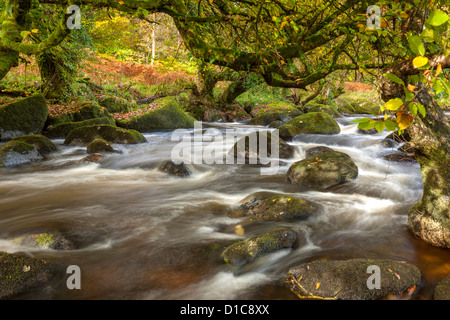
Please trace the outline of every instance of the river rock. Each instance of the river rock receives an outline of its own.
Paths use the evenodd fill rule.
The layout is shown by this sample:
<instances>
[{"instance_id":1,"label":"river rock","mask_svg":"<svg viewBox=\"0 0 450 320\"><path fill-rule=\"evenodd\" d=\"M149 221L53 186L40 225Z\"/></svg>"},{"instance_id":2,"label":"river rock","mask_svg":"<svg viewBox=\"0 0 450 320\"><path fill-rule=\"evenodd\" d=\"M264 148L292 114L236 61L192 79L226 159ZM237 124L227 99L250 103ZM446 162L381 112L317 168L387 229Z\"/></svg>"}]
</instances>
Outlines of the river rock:
<instances>
[{"instance_id":1,"label":"river rock","mask_svg":"<svg viewBox=\"0 0 450 320\"><path fill-rule=\"evenodd\" d=\"M46 137L42 135L37 134L35 135L29 135L17 137L11 140L14 141L20 141L31 145L34 146L37 151L43 156L51 153L57 151L57 147L56 146L51 140Z\"/></svg>"},{"instance_id":2,"label":"river rock","mask_svg":"<svg viewBox=\"0 0 450 320\"><path fill-rule=\"evenodd\" d=\"M48 109L46 101L43 95L38 94L4 106L0 106L0 140L10 139L18 136L42 133L41 132L43 129L48 116Z\"/></svg>"},{"instance_id":3,"label":"river rock","mask_svg":"<svg viewBox=\"0 0 450 320\"><path fill-rule=\"evenodd\" d=\"M332 106L325 105L325 104L312 103L310 104L305 106L308 112L308 113L315 112L323 112L328 114L334 118L342 117L339 111L335 108Z\"/></svg>"},{"instance_id":4,"label":"river rock","mask_svg":"<svg viewBox=\"0 0 450 320\"><path fill-rule=\"evenodd\" d=\"M96 139L90 143L89 144L87 147L87 151L89 154L100 153L110 152L114 152L114 150L112 147L106 140L102 139Z\"/></svg>"},{"instance_id":5,"label":"river rock","mask_svg":"<svg viewBox=\"0 0 450 320\"><path fill-rule=\"evenodd\" d=\"M237 210L233 210L230 215L233 217L247 217L251 220L258 221L288 221L296 219L304 219L317 213L319 209L315 204L297 197L293 197L287 195L268 192L258 192L247 197L241 201L242 205Z\"/></svg>"},{"instance_id":6,"label":"river rock","mask_svg":"<svg viewBox=\"0 0 450 320\"><path fill-rule=\"evenodd\" d=\"M322 153L318 153L314 156L309 157L303 160L293 163L287 172L288 180L293 184L301 185L309 188L324 189L356 179L358 172L358 168L351 158L351 157L344 153L332 150L334 151L327 151Z\"/></svg>"},{"instance_id":7,"label":"river rock","mask_svg":"<svg viewBox=\"0 0 450 320\"><path fill-rule=\"evenodd\" d=\"M110 143L123 144L134 144L143 143L147 142L146 138L139 132L135 130L129 130L109 125L92 125L78 128L71 131L66 138L64 142L65 145L86 145L98 138L105 140Z\"/></svg>"},{"instance_id":8,"label":"river rock","mask_svg":"<svg viewBox=\"0 0 450 320\"><path fill-rule=\"evenodd\" d=\"M118 97L106 95L101 95L103 96L98 97L98 101L99 105L105 108L108 112L113 113L121 113L130 112L136 105L136 104L128 101L128 100Z\"/></svg>"},{"instance_id":9,"label":"river rock","mask_svg":"<svg viewBox=\"0 0 450 320\"><path fill-rule=\"evenodd\" d=\"M37 161L43 158L33 145L26 143L22 141L9 141L0 147L0 166L12 166L19 165L32 162Z\"/></svg>"},{"instance_id":10,"label":"river rock","mask_svg":"<svg viewBox=\"0 0 450 320\"><path fill-rule=\"evenodd\" d=\"M251 238L239 241L226 248L222 254L225 262L233 267L241 267L244 265L253 261L259 257L285 248L291 248L294 244L297 237L296 233L292 230L288 228L277 228L265 234L256 236Z\"/></svg>"},{"instance_id":11,"label":"river rock","mask_svg":"<svg viewBox=\"0 0 450 320\"><path fill-rule=\"evenodd\" d=\"M190 171L183 162L179 164L175 164L172 160L168 160L166 161L165 161L159 166L158 170L162 172L164 172L168 174L180 177L185 177L190 175Z\"/></svg>"},{"instance_id":12,"label":"river rock","mask_svg":"<svg viewBox=\"0 0 450 320\"><path fill-rule=\"evenodd\" d=\"M251 119L248 124L253 125L257 125L266 126L275 121L280 121L283 123L285 123L292 119L288 114L277 112L271 112L267 113L264 113ZM299 110L299 114L301 113Z\"/></svg>"},{"instance_id":13,"label":"river rock","mask_svg":"<svg viewBox=\"0 0 450 320\"><path fill-rule=\"evenodd\" d=\"M325 134L329 135L336 134L340 133L340 128L336 121L329 114L322 112L309 112L293 119L289 121L283 126L279 127L281 137L288 136L294 136L301 133L306 134ZM289 135L285 133L285 125L290 133ZM281 134L282 130L284 134ZM296 131L295 127L298 128Z\"/></svg>"},{"instance_id":14,"label":"river rock","mask_svg":"<svg viewBox=\"0 0 450 320\"><path fill-rule=\"evenodd\" d=\"M117 126L129 129L133 129L142 132L157 130L164 130L182 128L193 128L194 126L195 118L194 118L183 110L180 105L174 97L167 97L154 101L155 109L147 112L142 115L136 116L128 120L117 120Z\"/></svg>"},{"instance_id":15,"label":"river rock","mask_svg":"<svg viewBox=\"0 0 450 320\"><path fill-rule=\"evenodd\" d=\"M300 298L321 299L358 300L371 300L380 299L390 295L399 295L416 286L420 283L421 275L419 269L415 266L406 262L384 259L370 259L359 258L355 259L336 261L316 261L305 263L290 269L283 280L287 287ZM372 268L379 268L380 282L379 289L372 286L377 282L370 276L375 274Z\"/></svg>"},{"instance_id":16,"label":"river rock","mask_svg":"<svg viewBox=\"0 0 450 320\"><path fill-rule=\"evenodd\" d=\"M257 163L259 163L261 158L260 150L261 151L260 145L265 144L267 152L267 157L276 157L273 153L272 146L272 142L277 142L279 154L276 158L282 158L286 159L290 158L294 155L295 151L295 147L290 145L281 138L276 139L276 136L266 131L256 131L240 139L235 143L233 148L230 150L230 154L236 159L240 158L245 159L245 163L249 163L253 160Z\"/></svg>"},{"instance_id":17,"label":"river rock","mask_svg":"<svg viewBox=\"0 0 450 320\"><path fill-rule=\"evenodd\" d=\"M81 127L95 125L107 124L115 126L115 122L113 118L107 117L101 117L99 118L87 119L82 121L74 122L69 122L61 123L48 127L44 134L48 137L53 139L62 138L66 138L69 133L73 130Z\"/></svg>"},{"instance_id":18,"label":"river rock","mask_svg":"<svg viewBox=\"0 0 450 320\"><path fill-rule=\"evenodd\" d=\"M75 248L72 242L64 237L61 233L57 232L44 232L42 233L29 234L11 239L15 244L22 245L27 247L36 248L46 249L47 248L57 250L69 250Z\"/></svg>"},{"instance_id":19,"label":"river rock","mask_svg":"<svg viewBox=\"0 0 450 320\"><path fill-rule=\"evenodd\" d=\"M19 254L11 254L0 251L0 299L10 299L16 297L21 294L29 292L31 290L40 288L49 285L49 283L59 281L63 278L64 272L61 267L44 259L32 258Z\"/></svg>"},{"instance_id":20,"label":"river rock","mask_svg":"<svg viewBox=\"0 0 450 320\"><path fill-rule=\"evenodd\" d=\"M450 300L450 273L449 275L439 282L435 288L434 295L434 300Z\"/></svg>"}]
</instances>

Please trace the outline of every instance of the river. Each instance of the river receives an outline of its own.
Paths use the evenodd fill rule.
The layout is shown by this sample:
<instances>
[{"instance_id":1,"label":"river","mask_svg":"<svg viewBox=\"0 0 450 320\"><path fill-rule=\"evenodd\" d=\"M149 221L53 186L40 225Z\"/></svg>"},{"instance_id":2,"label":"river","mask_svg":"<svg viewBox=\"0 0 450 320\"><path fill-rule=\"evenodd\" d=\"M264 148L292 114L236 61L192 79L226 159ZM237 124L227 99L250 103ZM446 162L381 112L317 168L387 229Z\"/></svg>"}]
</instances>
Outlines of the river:
<instances>
[{"instance_id":1,"label":"river","mask_svg":"<svg viewBox=\"0 0 450 320\"><path fill-rule=\"evenodd\" d=\"M403 260L416 265L422 272L422 283L411 297L389 297L395 299L432 299L434 286L450 272L450 251L433 247L413 237L407 227L407 211L421 196L422 182L418 163L388 162L381 157L392 152L392 148L384 148L380 143L387 133L361 134L351 122L354 116L337 119L342 133L335 135L299 135L291 144L298 148L295 157L286 161L275 174L262 174L259 166L228 164L200 164L188 165L191 175L182 179L158 171L152 164L171 159L171 152L178 142L171 139L171 132L157 132L144 134L149 143L134 145L113 145L120 153L107 155L101 164L95 163L73 164L86 155L85 147L63 146L63 140L53 140L59 150L38 163L16 168L1 169L0 177L0 251L22 252L66 265L78 265L81 271L81 290L68 290L64 280L49 289L30 292L20 297L26 299L295 299L294 295L279 282L280 278L291 266L318 259L343 259L357 257L371 257ZM303 158L307 148L319 145L327 146L350 155L360 170L357 179L324 192L304 190L287 182L286 173L290 164ZM306 220L292 222L243 224L241 219L231 218L226 213L247 196L258 191L281 192L315 202L322 207L321 214ZM224 246L238 240L267 231L278 225L288 226L307 235L306 245L268 255L238 274L233 273L219 258ZM18 245L13 239L23 234L60 231L77 244L72 250L43 249ZM223 133L228 129L243 128L254 130L264 129L240 123L210 124L204 135L213 127ZM236 225L244 230L244 234L235 233ZM231 149L233 141L228 140L225 145Z\"/></svg>"}]
</instances>

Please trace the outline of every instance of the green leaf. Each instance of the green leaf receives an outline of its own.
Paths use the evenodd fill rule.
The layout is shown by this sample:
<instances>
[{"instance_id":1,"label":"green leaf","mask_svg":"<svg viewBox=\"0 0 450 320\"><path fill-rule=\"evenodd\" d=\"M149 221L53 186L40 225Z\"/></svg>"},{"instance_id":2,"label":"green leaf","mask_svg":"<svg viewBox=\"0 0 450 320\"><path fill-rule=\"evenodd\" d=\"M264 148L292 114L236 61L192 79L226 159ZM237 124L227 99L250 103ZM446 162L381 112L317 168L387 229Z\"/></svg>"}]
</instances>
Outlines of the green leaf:
<instances>
[{"instance_id":1,"label":"green leaf","mask_svg":"<svg viewBox=\"0 0 450 320\"><path fill-rule=\"evenodd\" d=\"M442 83L444 87L444 88L449 96L450 96L450 84L448 80L446 79L439 78L439 79Z\"/></svg>"},{"instance_id":2,"label":"green leaf","mask_svg":"<svg viewBox=\"0 0 450 320\"><path fill-rule=\"evenodd\" d=\"M441 25L449 20L449 16L447 14L440 10L436 10L432 12L426 22L428 24L436 27Z\"/></svg>"},{"instance_id":3,"label":"green leaf","mask_svg":"<svg viewBox=\"0 0 450 320\"><path fill-rule=\"evenodd\" d=\"M435 91L435 94L440 94L444 89L443 85L441 81L438 81L441 79L433 79L433 81L432 86Z\"/></svg>"},{"instance_id":4,"label":"green leaf","mask_svg":"<svg viewBox=\"0 0 450 320\"><path fill-rule=\"evenodd\" d=\"M395 83L400 84L404 86L405 84L404 82L395 75L391 73L387 73L383 74L383 76Z\"/></svg>"},{"instance_id":5,"label":"green leaf","mask_svg":"<svg viewBox=\"0 0 450 320\"><path fill-rule=\"evenodd\" d=\"M385 127L385 122L383 121L378 121L377 123L376 121L375 128L378 132L382 132L385 129L386 125Z\"/></svg>"},{"instance_id":6,"label":"green leaf","mask_svg":"<svg viewBox=\"0 0 450 320\"><path fill-rule=\"evenodd\" d=\"M384 122L387 130L390 131L394 131L396 130L396 126L395 122L394 122L391 120L385 120Z\"/></svg>"},{"instance_id":7,"label":"green leaf","mask_svg":"<svg viewBox=\"0 0 450 320\"><path fill-rule=\"evenodd\" d=\"M27 37L30 33L29 31L21 31L20 34L22 38L23 36L23 38Z\"/></svg>"},{"instance_id":8,"label":"green leaf","mask_svg":"<svg viewBox=\"0 0 450 320\"><path fill-rule=\"evenodd\" d=\"M424 30L421 35L421 38L427 42L434 42L435 40L436 35L433 29L429 28L428 28Z\"/></svg>"},{"instance_id":9,"label":"green leaf","mask_svg":"<svg viewBox=\"0 0 450 320\"><path fill-rule=\"evenodd\" d=\"M418 108L416 104L412 103L411 102L408 106L408 108L414 116L415 114L416 116L418 109Z\"/></svg>"},{"instance_id":10,"label":"green leaf","mask_svg":"<svg viewBox=\"0 0 450 320\"><path fill-rule=\"evenodd\" d=\"M387 110L396 110L400 108L403 104L403 103L402 99L398 98L394 98L396 99L391 99L385 103L384 108Z\"/></svg>"},{"instance_id":11,"label":"green leaf","mask_svg":"<svg viewBox=\"0 0 450 320\"><path fill-rule=\"evenodd\" d=\"M414 53L418 55L423 56L425 55L425 47L422 40L419 36L410 36L408 39L408 41L410 48Z\"/></svg>"},{"instance_id":12,"label":"green leaf","mask_svg":"<svg viewBox=\"0 0 450 320\"><path fill-rule=\"evenodd\" d=\"M415 95L414 94L414 93L410 91L406 88L404 88L405 96L405 100L407 101L411 101L413 100Z\"/></svg>"},{"instance_id":13,"label":"green leaf","mask_svg":"<svg viewBox=\"0 0 450 320\"><path fill-rule=\"evenodd\" d=\"M416 104L417 107L419 112L422 116L423 117L427 116L426 115L426 111L425 107L421 104Z\"/></svg>"}]
</instances>

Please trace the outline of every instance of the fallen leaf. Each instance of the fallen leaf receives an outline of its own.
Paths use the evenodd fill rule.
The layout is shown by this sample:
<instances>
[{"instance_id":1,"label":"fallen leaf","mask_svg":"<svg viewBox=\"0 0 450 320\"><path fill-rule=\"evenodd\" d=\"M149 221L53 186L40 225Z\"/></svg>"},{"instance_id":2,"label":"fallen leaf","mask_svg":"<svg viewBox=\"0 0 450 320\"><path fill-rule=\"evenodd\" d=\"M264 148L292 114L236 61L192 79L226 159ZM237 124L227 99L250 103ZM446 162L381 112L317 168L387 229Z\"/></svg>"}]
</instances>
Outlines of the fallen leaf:
<instances>
[{"instance_id":1,"label":"fallen leaf","mask_svg":"<svg viewBox=\"0 0 450 320\"><path fill-rule=\"evenodd\" d=\"M317 282L315 289L318 289L320 286L320 282Z\"/></svg>"}]
</instances>

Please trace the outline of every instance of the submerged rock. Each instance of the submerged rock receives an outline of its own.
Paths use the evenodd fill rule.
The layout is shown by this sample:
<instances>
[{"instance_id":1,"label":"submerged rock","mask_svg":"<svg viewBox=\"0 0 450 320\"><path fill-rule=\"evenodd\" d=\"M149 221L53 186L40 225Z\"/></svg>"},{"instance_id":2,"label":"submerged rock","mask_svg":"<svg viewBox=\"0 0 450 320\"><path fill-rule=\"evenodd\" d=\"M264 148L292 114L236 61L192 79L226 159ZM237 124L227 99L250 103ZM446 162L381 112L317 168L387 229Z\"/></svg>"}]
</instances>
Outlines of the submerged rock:
<instances>
[{"instance_id":1,"label":"submerged rock","mask_svg":"<svg viewBox=\"0 0 450 320\"><path fill-rule=\"evenodd\" d=\"M317 213L319 209L316 205L303 199L282 194L263 192L253 194L242 200L243 204L236 210L231 213L231 217L247 217L252 220L257 221L288 221L296 219L304 219Z\"/></svg>"},{"instance_id":2,"label":"submerged rock","mask_svg":"<svg viewBox=\"0 0 450 320\"><path fill-rule=\"evenodd\" d=\"M340 128L336 121L329 114L322 112L310 112L297 117L289 121L284 125L279 128L281 137L292 137L296 135L301 133L306 134L325 134L329 135L336 134L340 133Z\"/></svg>"},{"instance_id":3,"label":"submerged rock","mask_svg":"<svg viewBox=\"0 0 450 320\"><path fill-rule=\"evenodd\" d=\"M110 152L114 152L114 150L112 147L106 140L102 139L96 139L90 143L89 144L87 147L87 151L89 154L100 153Z\"/></svg>"},{"instance_id":4,"label":"submerged rock","mask_svg":"<svg viewBox=\"0 0 450 320\"><path fill-rule=\"evenodd\" d=\"M110 143L125 144L135 144L148 142L147 141L144 136L139 132L135 130L129 130L109 125L93 125L78 128L71 131L66 138L64 142L67 145L88 144L96 139L101 139L105 140Z\"/></svg>"},{"instance_id":5,"label":"submerged rock","mask_svg":"<svg viewBox=\"0 0 450 320\"><path fill-rule=\"evenodd\" d=\"M115 125L114 119L107 117L103 117L99 118L95 118L76 122L69 122L57 124L48 128L48 130L44 133L47 137L56 139L57 138L65 138L73 130L81 127L95 125L107 124L111 125Z\"/></svg>"},{"instance_id":6,"label":"submerged rock","mask_svg":"<svg viewBox=\"0 0 450 320\"><path fill-rule=\"evenodd\" d=\"M289 181L293 184L301 185L309 188L326 189L339 184L355 179L358 175L358 168L351 158L351 157L344 153L332 150L323 149L324 152L317 152L312 156L300 161L293 163L289 169L287 175Z\"/></svg>"},{"instance_id":7,"label":"submerged rock","mask_svg":"<svg viewBox=\"0 0 450 320\"><path fill-rule=\"evenodd\" d=\"M35 96L28 97L16 102L0 107L0 140L10 139L18 136L34 134L40 133L43 129L48 116L48 109L46 99L41 95L33 95Z\"/></svg>"},{"instance_id":8,"label":"submerged rock","mask_svg":"<svg viewBox=\"0 0 450 320\"><path fill-rule=\"evenodd\" d=\"M184 163L176 164L172 161L170 160L166 160L168 161L165 161L158 167L159 171L167 173L171 175L177 176L180 177L185 177L190 175L190 171L189 170Z\"/></svg>"},{"instance_id":9,"label":"submerged rock","mask_svg":"<svg viewBox=\"0 0 450 320\"><path fill-rule=\"evenodd\" d=\"M277 228L263 235L259 235L254 237L237 242L226 248L222 254L225 262L234 267L241 267L247 263L251 262L263 255L271 253L284 248L291 248L294 244L297 237L295 232L288 228Z\"/></svg>"},{"instance_id":10,"label":"submerged rock","mask_svg":"<svg viewBox=\"0 0 450 320\"><path fill-rule=\"evenodd\" d=\"M26 143L22 141L15 141L13 140L6 143L0 147L0 166L12 166L19 165L36 161L43 159L41 155L38 151L33 145Z\"/></svg>"},{"instance_id":11,"label":"submerged rock","mask_svg":"<svg viewBox=\"0 0 450 320\"><path fill-rule=\"evenodd\" d=\"M31 290L40 288L49 285L52 281L59 281L63 278L64 273L60 266L45 260L32 258L19 254L11 254L0 251L0 299L8 299L16 297L21 294L29 292Z\"/></svg>"},{"instance_id":12,"label":"submerged rock","mask_svg":"<svg viewBox=\"0 0 450 320\"><path fill-rule=\"evenodd\" d=\"M369 300L380 299L390 295L399 295L413 289L420 283L421 275L419 269L414 265L401 261L382 259L361 259L355 259L336 261L315 261L307 263L291 268L283 280L287 287L300 298L319 299L362 300ZM380 278L379 289L375 280L369 278L374 273L374 268L379 271Z\"/></svg>"}]
</instances>

